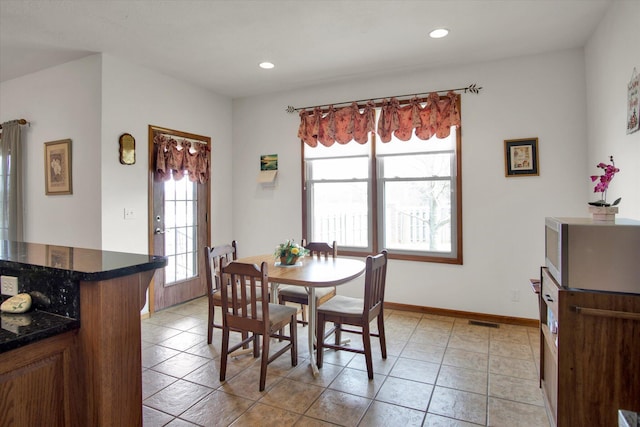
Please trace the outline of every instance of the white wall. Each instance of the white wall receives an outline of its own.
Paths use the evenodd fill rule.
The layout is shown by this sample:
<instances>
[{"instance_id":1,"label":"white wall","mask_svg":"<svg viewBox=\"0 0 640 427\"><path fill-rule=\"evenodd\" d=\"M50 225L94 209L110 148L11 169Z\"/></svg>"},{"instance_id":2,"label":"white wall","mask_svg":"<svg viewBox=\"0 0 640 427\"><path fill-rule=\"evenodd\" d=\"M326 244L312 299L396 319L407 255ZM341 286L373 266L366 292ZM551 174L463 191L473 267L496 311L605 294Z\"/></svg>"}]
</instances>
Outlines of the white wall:
<instances>
[{"instance_id":1,"label":"white wall","mask_svg":"<svg viewBox=\"0 0 640 427\"><path fill-rule=\"evenodd\" d=\"M103 58L102 85L103 91L102 102L102 249L140 253L148 253L148 143L148 124L211 137L212 145L212 243L231 241L231 225L233 221L231 210L224 207L231 205L231 99L177 80L105 54ZM130 133L136 139L136 163L132 165L123 165L119 163L118 139L124 133ZM129 221L124 219L124 208L134 209L135 217Z\"/></svg>"},{"instance_id":2,"label":"white wall","mask_svg":"<svg viewBox=\"0 0 640 427\"><path fill-rule=\"evenodd\" d=\"M539 276L539 267L543 262L544 216L585 216L584 181L586 174L586 124L584 58L582 50L577 49L549 54L443 69L423 71L271 95L234 100L233 114L234 216L234 238L239 240L241 253L269 253L281 240L301 237L300 143L296 136L299 119L297 114L287 114L284 110L287 105L304 106L465 86L475 82L484 87L480 95L462 95L463 136L462 151L464 266L459 266L391 260L389 269L386 299L392 302L528 318L537 318L537 300L528 285L528 279ZM540 177L504 177L504 139L539 137ZM276 187L266 189L256 182L260 154L278 153L279 169ZM339 293L356 295L359 291L356 285L340 287ZM520 302L511 301L512 291L519 291Z\"/></svg>"},{"instance_id":3,"label":"white wall","mask_svg":"<svg viewBox=\"0 0 640 427\"><path fill-rule=\"evenodd\" d=\"M212 242L223 242L232 239L231 183L231 99L110 56L98 54L8 81L0 85L0 121L24 118L31 122L31 127L23 127L26 163L25 194L25 241L148 254L147 223L148 147L147 126L151 124L212 137ZM44 196L43 142L72 138L73 194L64 196ZM119 164L118 137L126 131L136 137L136 165L126 166ZM135 209L136 218L124 221L124 207Z\"/></svg>"},{"instance_id":4,"label":"white wall","mask_svg":"<svg viewBox=\"0 0 640 427\"><path fill-rule=\"evenodd\" d=\"M601 175L601 170L594 166L600 162L608 163L609 156L613 155L617 167L622 171L614 177L607 193L607 200L611 202L618 197L623 197L618 211L620 217L640 219L640 130L627 136L626 131L627 103L627 88L634 66L640 74L640 2L635 0L613 2L608 12L589 41L585 49L588 111L588 175ZM594 185L588 182L588 200L597 200L598 194L593 194Z\"/></svg>"},{"instance_id":5,"label":"white wall","mask_svg":"<svg viewBox=\"0 0 640 427\"><path fill-rule=\"evenodd\" d=\"M32 125L24 128L26 178L25 183L25 241L136 253L148 253L148 124L212 137L212 205L211 226L213 243L232 240L231 183L231 99L106 55L94 55L89 57L5 82L0 85L0 122L25 117ZM73 194L64 196L44 196L43 142L67 138L72 139L73 179ZM131 133L136 140L136 164L129 166L120 165L118 139L122 133ZM135 219L124 220L124 207L135 211Z\"/></svg>"},{"instance_id":6,"label":"white wall","mask_svg":"<svg viewBox=\"0 0 640 427\"><path fill-rule=\"evenodd\" d=\"M23 126L23 136L25 163L25 241L57 245L100 248L101 242L100 202L101 196L100 174L101 162L100 156L101 84L101 59L99 55L95 55L4 82L0 86L0 121L24 118L32 123L29 127ZM44 179L44 142L62 139L72 139L72 171L73 195L45 196Z\"/></svg>"}]
</instances>

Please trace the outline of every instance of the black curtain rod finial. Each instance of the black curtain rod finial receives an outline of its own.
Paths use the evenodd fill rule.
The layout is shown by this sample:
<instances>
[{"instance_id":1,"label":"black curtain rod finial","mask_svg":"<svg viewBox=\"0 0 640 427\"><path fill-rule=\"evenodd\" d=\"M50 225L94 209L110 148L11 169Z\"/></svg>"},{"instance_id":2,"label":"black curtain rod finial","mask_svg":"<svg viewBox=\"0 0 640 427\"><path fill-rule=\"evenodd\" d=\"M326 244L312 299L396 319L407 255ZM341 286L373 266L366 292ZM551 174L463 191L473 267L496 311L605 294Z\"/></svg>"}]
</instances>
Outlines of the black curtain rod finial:
<instances>
[{"instance_id":1,"label":"black curtain rod finial","mask_svg":"<svg viewBox=\"0 0 640 427\"><path fill-rule=\"evenodd\" d=\"M473 84L464 89L464 93L467 93L467 91L471 93L478 94L482 87L478 87L475 83Z\"/></svg>"}]
</instances>

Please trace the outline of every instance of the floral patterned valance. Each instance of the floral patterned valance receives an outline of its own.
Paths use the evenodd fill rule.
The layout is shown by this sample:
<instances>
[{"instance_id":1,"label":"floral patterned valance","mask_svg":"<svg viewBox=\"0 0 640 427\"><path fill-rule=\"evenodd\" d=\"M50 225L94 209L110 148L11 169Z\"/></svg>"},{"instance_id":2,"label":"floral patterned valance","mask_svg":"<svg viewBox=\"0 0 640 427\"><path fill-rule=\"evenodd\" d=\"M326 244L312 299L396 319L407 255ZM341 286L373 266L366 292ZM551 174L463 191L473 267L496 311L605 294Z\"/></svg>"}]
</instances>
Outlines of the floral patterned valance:
<instances>
[{"instance_id":1,"label":"floral patterned valance","mask_svg":"<svg viewBox=\"0 0 640 427\"><path fill-rule=\"evenodd\" d=\"M176 139L168 135L157 133L154 137L154 143L156 146L156 155L154 171L157 177L165 181L170 179L181 180L186 173L190 181L202 184L208 182L210 174L209 170L209 156L210 148L207 144L195 142L185 139Z\"/></svg>"},{"instance_id":2,"label":"floral patterned valance","mask_svg":"<svg viewBox=\"0 0 640 427\"><path fill-rule=\"evenodd\" d=\"M353 140L359 143L363 144L367 142L369 133L375 130L375 117L374 110L375 106L371 100L366 104L361 113L359 106L354 102L349 106L337 110L330 105L329 110L324 116L319 107L311 111L300 111L301 122L298 132L298 137L310 146L315 147L319 142L323 145L328 147L337 142L341 144L345 144Z\"/></svg>"},{"instance_id":3,"label":"floral patterned valance","mask_svg":"<svg viewBox=\"0 0 640 427\"><path fill-rule=\"evenodd\" d=\"M426 99L413 98L405 106L400 106L400 102L395 98L382 100L381 110L377 125L377 132L382 142L390 142L392 135L403 141L409 140L413 135L422 140L427 140L434 136L444 138L449 135L451 126L460 127L460 114L458 110L458 94L451 91L445 96L440 96L435 92L428 95ZM301 121L298 132L298 137L311 147L315 147L319 143L328 147L336 143L345 144L353 140L362 144L368 141L369 132L376 131L374 115L375 104L370 100L362 109L355 103L340 109L330 106L325 113L318 107L313 110L304 110L300 112Z\"/></svg>"}]
</instances>

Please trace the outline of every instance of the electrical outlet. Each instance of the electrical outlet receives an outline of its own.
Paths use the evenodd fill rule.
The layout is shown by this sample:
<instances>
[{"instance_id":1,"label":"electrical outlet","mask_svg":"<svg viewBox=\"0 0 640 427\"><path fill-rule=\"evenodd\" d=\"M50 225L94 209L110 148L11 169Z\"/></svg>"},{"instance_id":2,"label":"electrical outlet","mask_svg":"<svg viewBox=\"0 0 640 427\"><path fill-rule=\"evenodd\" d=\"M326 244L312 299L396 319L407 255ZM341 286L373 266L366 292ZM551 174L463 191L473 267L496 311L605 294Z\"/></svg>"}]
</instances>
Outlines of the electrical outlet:
<instances>
[{"instance_id":1,"label":"electrical outlet","mask_svg":"<svg viewBox=\"0 0 640 427\"><path fill-rule=\"evenodd\" d=\"M14 296L18 294L18 277L10 276L0 276L0 280L1 294L5 295Z\"/></svg>"},{"instance_id":2,"label":"electrical outlet","mask_svg":"<svg viewBox=\"0 0 640 427\"><path fill-rule=\"evenodd\" d=\"M514 302L519 302L520 298L520 291L518 290L512 290L511 293L511 301Z\"/></svg>"}]
</instances>

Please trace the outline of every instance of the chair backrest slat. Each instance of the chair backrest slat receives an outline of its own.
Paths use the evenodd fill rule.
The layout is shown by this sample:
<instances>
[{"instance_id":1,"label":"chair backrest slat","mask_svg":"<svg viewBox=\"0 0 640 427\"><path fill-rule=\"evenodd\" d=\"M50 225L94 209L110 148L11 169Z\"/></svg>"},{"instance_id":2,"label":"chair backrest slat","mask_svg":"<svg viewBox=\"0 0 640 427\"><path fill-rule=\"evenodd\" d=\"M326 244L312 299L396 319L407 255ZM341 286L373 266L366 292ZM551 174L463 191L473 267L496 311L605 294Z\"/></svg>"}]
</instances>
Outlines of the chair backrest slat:
<instances>
[{"instance_id":1,"label":"chair backrest slat","mask_svg":"<svg viewBox=\"0 0 640 427\"><path fill-rule=\"evenodd\" d=\"M381 253L374 256L370 255L366 258L365 277L364 313L370 312L370 316L375 315L383 303L384 299L385 286L386 282L387 256L387 251L383 250Z\"/></svg>"},{"instance_id":2,"label":"chair backrest slat","mask_svg":"<svg viewBox=\"0 0 640 427\"><path fill-rule=\"evenodd\" d=\"M239 276L240 283L244 283L246 285L241 287L243 294L243 303L248 300L250 303L251 308L250 313L252 319L257 319L257 307L258 305L256 299L256 281L254 276L249 276L244 274Z\"/></svg>"},{"instance_id":3,"label":"chair backrest slat","mask_svg":"<svg viewBox=\"0 0 640 427\"><path fill-rule=\"evenodd\" d=\"M219 273L221 264L227 264L237 259L237 241L234 240L231 245L225 244L212 247L205 247L205 252L207 280L209 295L220 290L220 286L221 286Z\"/></svg>"},{"instance_id":4,"label":"chair backrest slat","mask_svg":"<svg viewBox=\"0 0 640 427\"><path fill-rule=\"evenodd\" d=\"M221 267L221 277L234 286L222 286L222 294L223 314L225 322L234 322L232 318L243 319L238 321L252 321L251 330L262 330L269 322L269 313L268 302L269 291L267 262L263 262L260 268L254 264L241 263L234 261ZM231 290L231 298L227 298L228 290ZM262 314L258 317L259 311L258 306ZM257 293L260 288L260 294Z\"/></svg>"},{"instance_id":5,"label":"chair backrest slat","mask_svg":"<svg viewBox=\"0 0 640 427\"><path fill-rule=\"evenodd\" d=\"M336 258L338 254L337 253L337 245L335 240L331 246L325 242L315 242L303 243L303 247L310 251L310 256L315 256L319 258L323 258L328 259L329 257Z\"/></svg>"}]
</instances>

